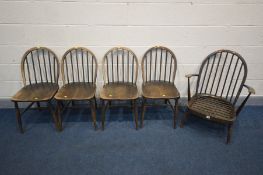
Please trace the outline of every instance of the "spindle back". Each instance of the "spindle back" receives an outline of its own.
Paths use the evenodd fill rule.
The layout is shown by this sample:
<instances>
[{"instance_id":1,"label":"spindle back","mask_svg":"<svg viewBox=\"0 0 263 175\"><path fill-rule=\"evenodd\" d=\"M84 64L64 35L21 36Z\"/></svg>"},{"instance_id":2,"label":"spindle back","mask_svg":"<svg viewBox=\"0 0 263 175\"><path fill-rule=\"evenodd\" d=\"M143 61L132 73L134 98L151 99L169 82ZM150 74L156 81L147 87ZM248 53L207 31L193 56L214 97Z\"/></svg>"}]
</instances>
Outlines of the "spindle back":
<instances>
[{"instance_id":1,"label":"spindle back","mask_svg":"<svg viewBox=\"0 0 263 175\"><path fill-rule=\"evenodd\" d=\"M199 75L197 82L196 90L196 94L205 94L223 98L231 103L235 105L238 99L241 92L247 76L247 65L245 61L241 55L235 52L228 50L218 50L208 55L202 63L200 68Z\"/></svg>"},{"instance_id":2,"label":"spindle back","mask_svg":"<svg viewBox=\"0 0 263 175\"><path fill-rule=\"evenodd\" d=\"M141 62L142 72L143 82L154 81L161 81L174 83L177 67L177 61L175 56L173 52L169 49L165 47L161 46L156 46L147 50L144 55Z\"/></svg>"},{"instance_id":3,"label":"spindle back","mask_svg":"<svg viewBox=\"0 0 263 175\"><path fill-rule=\"evenodd\" d=\"M63 84L69 83L82 82L90 83L94 84L96 83L97 73L97 66L98 68L97 60L95 56L89 49L82 47L75 47L71 48L65 52L62 58L62 76Z\"/></svg>"},{"instance_id":4,"label":"spindle back","mask_svg":"<svg viewBox=\"0 0 263 175\"><path fill-rule=\"evenodd\" d=\"M129 83L136 84L138 73L138 61L136 56L133 51L132 52L129 48L121 47L114 47L107 52L104 57L103 60L104 83L106 84L111 83Z\"/></svg>"},{"instance_id":5,"label":"spindle back","mask_svg":"<svg viewBox=\"0 0 263 175\"><path fill-rule=\"evenodd\" d=\"M21 72L24 86L25 85L29 84L48 83L58 83L59 73L59 63L58 59L56 55L53 51L48 48L44 47L34 47L25 52L25 53L22 58L21 65Z\"/></svg>"}]
</instances>

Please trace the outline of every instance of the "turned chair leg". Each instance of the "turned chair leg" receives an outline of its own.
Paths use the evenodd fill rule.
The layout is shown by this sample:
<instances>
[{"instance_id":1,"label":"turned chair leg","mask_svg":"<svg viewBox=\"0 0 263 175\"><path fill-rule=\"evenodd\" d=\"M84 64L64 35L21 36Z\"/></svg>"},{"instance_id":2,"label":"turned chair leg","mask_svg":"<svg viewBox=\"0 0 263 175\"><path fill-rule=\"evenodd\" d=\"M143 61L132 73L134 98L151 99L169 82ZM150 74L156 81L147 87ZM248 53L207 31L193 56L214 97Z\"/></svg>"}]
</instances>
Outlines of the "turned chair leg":
<instances>
[{"instance_id":1,"label":"turned chair leg","mask_svg":"<svg viewBox=\"0 0 263 175\"><path fill-rule=\"evenodd\" d=\"M232 134L233 123L231 123L227 125L227 139L226 144L230 143L231 138Z\"/></svg>"},{"instance_id":2,"label":"turned chair leg","mask_svg":"<svg viewBox=\"0 0 263 175\"><path fill-rule=\"evenodd\" d=\"M186 121L187 121L190 114L189 110L187 108L187 110L184 117L181 122L180 127L181 128L183 128Z\"/></svg>"},{"instance_id":3,"label":"turned chair leg","mask_svg":"<svg viewBox=\"0 0 263 175\"><path fill-rule=\"evenodd\" d=\"M137 103L136 99L132 101L133 110L134 114L135 125L136 131L138 128L138 114L137 107Z\"/></svg>"},{"instance_id":4,"label":"turned chair leg","mask_svg":"<svg viewBox=\"0 0 263 175\"><path fill-rule=\"evenodd\" d=\"M36 102L37 104L38 110L41 111L41 107L40 102Z\"/></svg>"},{"instance_id":5,"label":"turned chair leg","mask_svg":"<svg viewBox=\"0 0 263 175\"><path fill-rule=\"evenodd\" d=\"M61 131L62 131L63 127L62 126L61 111L61 108L64 106L62 105L63 103L59 101L57 101L56 112L55 111L56 115L58 124L58 130Z\"/></svg>"},{"instance_id":6,"label":"turned chair leg","mask_svg":"<svg viewBox=\"0 0 263 175\"><path fill-rule=\"evenodd\" d=\"M141 110L142 108L141 117L140 127L143 128L144 122L143 124L144 120L144 117L146 108L145 103L146 103L146 99L143 97L142 101L142 105Z\"/></svg>"},{"instance_id":7,"label":"turned chair leg","mask_svg":"<svg viewBox=\"0 0 263 175\"><path fill-rule=\"evenodd\" d=\"M102 101L102 106L103 104L102 109L101 119L102 125L102 130L104 130L105 126L105 114L108 106L110 102L106 101L106 105L103 99Z\"/></svg>"},{"instance_id":8,"label":"turned chair leg","mask_svg":"<svg viewBox=\"0 0 263 175\"><path fill-rule=\"evenodd\" d=\"M98 109L97 104L96 97L94 95L93 100L94 98L95 107L96 111Z\"/></svg>"},{"instance_id":9,"label":"turned chair leg","mask_svg":"<svg viewBox=\"0 0 263 175\"><path fill-rule=\"evenodd\" d=\"M90 100L91 112L92 117L93 121L93 125L95 130L97 129L96 118L96 105L94 105L93 100ZM96 104L96 101L95 102Z\"/></svg>"},{"instance_id":10,"label":"turned chair leg","mask_svg":"<svg viewBox=\"0 0 263 175\"><path fill-rule=\"evenodd\" d=\"M178 115L178 99L175 99L174 111L173 124L174 130L176 127L176 119Z\"/></svg>"},{"instance_id":11,"label":"turned chair leg","mask_svg":"<svg viewBox=\"0 0 263 175\"><path fill-rule=\"evenodd\" d=\"M18 102L14 102L15 105L16 115L17 122L20 133L24 133L24 131L22 125L21 114L18 106Z\"/></svg>"},{"instance_id":12,"label":"turned chair leg","mask_svg":"<svg viewBox=\"0 0 263 175\"><path fill-rule=\"evenodd\" d=\"M50 101L47 101L48 108L50 112L51 113L55 124L55 129L56 127L57 131L60 131L60 129L57 116L55 113L55 111L53 111L52 106Z\"/></svg>"}]
</instances>

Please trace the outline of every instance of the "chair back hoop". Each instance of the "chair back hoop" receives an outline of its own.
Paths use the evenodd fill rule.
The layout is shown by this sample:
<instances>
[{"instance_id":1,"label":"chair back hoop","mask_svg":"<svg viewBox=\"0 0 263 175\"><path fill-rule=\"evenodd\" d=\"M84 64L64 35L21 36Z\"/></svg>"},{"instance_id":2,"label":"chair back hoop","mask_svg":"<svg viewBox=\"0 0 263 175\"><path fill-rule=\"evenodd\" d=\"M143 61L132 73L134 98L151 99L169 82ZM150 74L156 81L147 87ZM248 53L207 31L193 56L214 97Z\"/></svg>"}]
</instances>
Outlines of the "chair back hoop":
<instances>
[{"instance_id":1,"label":"chair back hoop","mask_svg":"<svg viewBox=\"0 0 263 175\"><path fill-rule=\"evenodd\" d=\"M177 67L177 61L174 53L169 49L165 47L161 46L155 46L147 50L143 56L141 63L142 74L143 82L153 81L157 81L170 82L174 84Z\"/></svg>"},{"instance_id":2,"label":"chair back hoop","mask_svg":"<svg viewBox=\"0 0 263 175\"><path fill-rule=\"evenodd\" d=\"M199 72L199 76L197 82L196 90L196 94L203 95L208 95L222 98L226 100L235 105L239 97L246 79L247 75L247 65L243 57L239 54L233 51L229 50L219 50L212 53L205 58L202 63Z\"/></svg>"},{"instance_id":3,"label":"chair back hoop","mask_svg":"<svg viewBox=\"0 0 263 175\"><path fill-rule=\"evenodd\" d=\"M93 52L86 48L82 47L74 47L72 48L71 48L65 52L62 58L61 68L63 84L79 82L84 82L89 83L96 84L97 73L98 63L97 65L97 60Z\"/></svg>"},{"instance_id":4,"label":"chair back hoop","mask_svg":"<svg viewBox=\"0 0 263 175\"><path fill-rule=\"evenodd\" d=\"M129 83L136 84L137 80L138 72L138 61L137 57L133 51L128 48L124 47L115 47L111 49L104 55L103 62L103 72L104 84L113 83Z\"/></svg>"},{"instance_id":5,"label":"chair back hoop","mask_svg":"<svg viewBox=\"0 0 263 175\"><path fill-rule=\"evenodd\" d=\"M45 47L33 47L25 52L22 58L21 63L21 73L23 81L24 86L29 84L48 83L58 83L59 73L59 62L58 58L54 52L50 49Z\"/></svg>"}]
</instances>

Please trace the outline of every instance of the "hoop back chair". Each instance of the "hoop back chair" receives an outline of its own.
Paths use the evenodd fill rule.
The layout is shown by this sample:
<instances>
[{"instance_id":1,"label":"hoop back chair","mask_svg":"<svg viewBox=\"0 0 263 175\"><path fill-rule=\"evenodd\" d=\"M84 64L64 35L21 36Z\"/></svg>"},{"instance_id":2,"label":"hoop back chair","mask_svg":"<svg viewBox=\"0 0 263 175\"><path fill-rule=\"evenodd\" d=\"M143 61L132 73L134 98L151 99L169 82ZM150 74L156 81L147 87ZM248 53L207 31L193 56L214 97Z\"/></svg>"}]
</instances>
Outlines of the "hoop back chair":
<instances>
[{"instance_id":1,"label":"hoop back chair","mask_svg":"<svg viewBox=\"0 0 263 175\"><path fill-rule=\"evenodd\" d=\"M227 139L226 143L230 143L233 122L237 119L236 118L244 106L251 94L255 94L255 90L249 86L245 85L247 74L247 65L243 57L239 54L235 52L228 50L219 50L212 53L206 57L202 63L198 74L194 74L186 75L188 79L188 104L187 111L184 118L181 122L181 127L183 127L184 123L187 119L190 113L202 118L220 123L226 124L228 127L227 135ZM248 90L248 94L247 96L238 108L234 108L238 100L243 87L246 87ZM190 82L190 78L194 76L198 76L195 93L191 98Z\"/></svg>"},{"instance_id":2,"label":"hoop back chair","mask_svg":"<svg viewBox=\"0 0 263 175\"><path fill-rule=\"evenodd\" d=\"M56 128L58 128L57 122L57 118L56 118L54 109L51 103L51 99L52 100L59 87L58 85L59 71L59 62L57 57L55 53L51 50L47 48L43 47L34 47L25 52L22 58L21 65L21 71L23 83L24 87L17 92L11 99L14 102L16 111L16 116L20 132L23 133L24 131L22 125L22 121L21 117L32 105L36 103L39 109L41 109L40 102L47 102L48 108L51 112L55 122ZM18 107L18 102L31 102L24 110L23 112L20 112L19 105Z\"/></svg>"},{"instance_id":3,"label":"hoop back chair","mask_svg":"<svg viewBox=\"0 0 263 175\"><path fill-rule=\"evenodd\" d=\"M97 60L95 56L89 49L82 47L75 47L71 48L65 52L62 58L61 69L62 78L63 82L63 87L61 87L55 97L57 101L57 114L59 122L59 127L61 131L62 129L61 113L72 101L72 106L74 103L74 101L88 101L91 107L91 113L93 121L94 128L96 129L96 100L95 95L96 89L97 67L98 67ZM68 102L64 107L63 102Z\"/></svg>"},{"instance_id":4,"label":"hoop back chair","mask_svg":"<svg viewBox=\"0 0 263 175\"><path fill-rule=\"evenodd\" d=\"M176 118L178 110L177 106L180 95L175 85L174 84L177 67L177 61L175 56L173 52L169 49L165 47L161 46L156 46L147 50L144 55L141 62L142 74L143 81L142 88L142 95L143 101L142 106L141 127L143 127L144 116L147 105L147 99L160 100L164 100L166 105L168 102L174 112L173 123L173 127L176 128ZM175 105L173 106L170 101L171 99L175 99Z\"/></svg>"},{"instance_id":5,"label":"hoop back chair","mask_svg":"<svg viewBox=\"0 0 263 175\"><path fill-rule=\"evenodd\" d=\"M133 107L136 130L138 126L137 122L138 118L137 109L137 103L136 101L138 97L138 92L136 84L138 73L138 61L136 55L130 49L123 47L114 47L108 51L105 55L103 59L103 69L104 85L100 93L100 97L103 103L102 118L102 129L104 129L105 118L105 114L108 107L111 101L122 100L127 100L132 102Z\"/></svg>"}]
</instances>

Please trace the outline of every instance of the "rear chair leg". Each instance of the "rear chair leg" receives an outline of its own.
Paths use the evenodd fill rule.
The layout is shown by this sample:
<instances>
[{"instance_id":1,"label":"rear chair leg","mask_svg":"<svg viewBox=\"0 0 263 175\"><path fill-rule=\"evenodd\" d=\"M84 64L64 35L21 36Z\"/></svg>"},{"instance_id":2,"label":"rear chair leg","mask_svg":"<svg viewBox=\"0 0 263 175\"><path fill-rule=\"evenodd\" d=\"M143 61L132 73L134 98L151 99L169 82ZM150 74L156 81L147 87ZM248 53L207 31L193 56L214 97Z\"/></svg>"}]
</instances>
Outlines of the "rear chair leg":
<instances>
[{"instance_id":1,"label":"rear chair leg","mask_svg":"<svg viewBox=\"0 0 263 175\"><path fill-rule=\"evenodd\" d=\"M231 138L232 134L233 123L229 123L231 124L228 124L227 129L228 127L227 135L227 139L226 144L230 143Z\"/></svg>"},{"instance_id":2,"label":"rear chair leg","mask_svg":"<svg viewBox=\"0 0 263 175\"><path fill-rule=\"evenodd\" d=\"M24 131L22 125L21 114L18 106L18 102L14 102L15 105L16 115L17 122L20 133L24 133Z\"/></svg>"},{"instance_id":3,"label":"rear chair leg","mask_svg":"<svg viewBox=\"0 0 263 175\"><path fill-rule=\"evenodd\" d=\"M97 105L94 105L93 100L90 100L91 109L91 113L93 121L93 125L95 130L97 129L96 118L96 107L95 106Z\"/></svg>"},{"instance_id":4,"label":"rear chair leg","mask_svg":"<svg viewBox=\"0 0 263 175\"><path fill-rule=\"evenodd\" d=\"M184 126L184 124L188 119L190 113L188 109L187 110L184 117L181 122L180 127L181 128L185 127Z\"/></svg>"},{"instance_id":5,"label":"rear chair leg","mask_svg":"<svg viewBox=\"0 0 263 175\"><path fill-rule=\"evenodd\" d=\"M40 102L37 102L37 106L39 111L41 111L41 107Z\"/></svg>"},{"instance_id":6,"label":"rear chair leg","mask_svg":"<svg viewBox=\"0 0 263 175\"><path fill-rule=\"evenodd\" d=\"M144 123L143 125L144 120L144 117L146 108L145 103L146 103L146 99L144 97L142 100L142 106L141 110L142 108L141 118L140 127L143 128Z\"/></svg>"}]
</instances>

